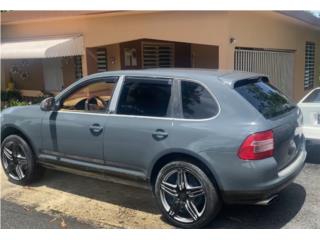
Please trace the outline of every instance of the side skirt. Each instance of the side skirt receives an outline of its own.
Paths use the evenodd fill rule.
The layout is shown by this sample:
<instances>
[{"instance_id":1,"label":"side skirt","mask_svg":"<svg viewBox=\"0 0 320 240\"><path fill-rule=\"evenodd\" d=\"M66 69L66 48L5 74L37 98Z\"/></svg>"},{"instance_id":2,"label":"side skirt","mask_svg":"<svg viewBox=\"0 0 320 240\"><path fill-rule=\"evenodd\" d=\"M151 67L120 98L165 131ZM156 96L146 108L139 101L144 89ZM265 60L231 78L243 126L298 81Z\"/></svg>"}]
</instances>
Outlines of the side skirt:
<instances>
[{"instance_id":1,"label":"side skirt","mask_svg":"<svg viewBox=\"0 0 320 240\"><path fill-rule=\"evenodd\" d=\"M44 167L50 169L66 172L77 175L93 178L114 183L135 187L150 190L152 189L149 183L146 179L141 176L133 176L128 174L120 173L105 169L109 167L104 166L100 166L96 168L91 168L87 166L83 166L74 164L70 164L62 162L57 163L53 160L49 160L40 158L38 161L39 164Z\"/></svg>"}]
</instances>

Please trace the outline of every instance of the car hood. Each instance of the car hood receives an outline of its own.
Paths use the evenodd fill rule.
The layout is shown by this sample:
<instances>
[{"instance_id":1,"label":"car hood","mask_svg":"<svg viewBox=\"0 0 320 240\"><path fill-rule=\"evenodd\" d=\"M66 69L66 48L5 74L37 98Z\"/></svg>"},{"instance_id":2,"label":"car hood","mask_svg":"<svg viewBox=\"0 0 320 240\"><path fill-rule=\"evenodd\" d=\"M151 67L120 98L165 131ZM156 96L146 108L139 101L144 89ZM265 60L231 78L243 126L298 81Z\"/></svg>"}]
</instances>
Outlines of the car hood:
<instances>
[{"instance_id":1,"label":"car hood","mask_svg":"<svg viewBox=\"0 0 320 240\"><path fill-rule=\"evenodd\" d=\"M34 105L18 106L10 107L3 110L2 111L1 113L3 114L7 114L19 112L24 111L30 111L30 110L32 111L39 108L40 110L40 104L32 104Z\"/></svg>"},{"instance_id":2,"label":"car hood","mask_svg":"<svg viewBox=\"0 0 320 240\"><path fill-rule=\"evenodd\" d=\"M20 106L10 107L6 109L4 109L1 113L1 125L8 124L13 124L18 121L25 120L29 119L42 118L45 112L40 109L40 104L35 104L37 105Z\"/></svg>"}]
</instances>

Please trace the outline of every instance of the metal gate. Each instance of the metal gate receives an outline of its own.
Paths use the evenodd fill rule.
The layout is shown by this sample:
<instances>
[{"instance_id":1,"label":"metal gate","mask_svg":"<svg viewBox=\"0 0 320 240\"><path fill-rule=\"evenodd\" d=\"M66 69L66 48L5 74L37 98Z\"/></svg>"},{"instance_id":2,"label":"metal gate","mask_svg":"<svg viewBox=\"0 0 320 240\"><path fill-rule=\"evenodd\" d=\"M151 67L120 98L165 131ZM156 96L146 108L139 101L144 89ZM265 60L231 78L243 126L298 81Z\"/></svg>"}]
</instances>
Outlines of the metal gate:
<instances>
[{"instance_id":1,"label":"metal gate","mask_svg":"<svg viewBox=\"0 0 320 240\"><path fill-rule=\"evenodd\" d=\"M271 50L259 49L254 49L236 48L234 56L234 69L236 70L253 72L257 73L261 73L269 76L271 83L279 88L283 92L288 96L293 97L293 83L294 61L294 51Z\"/></svg>"}]
</instances>

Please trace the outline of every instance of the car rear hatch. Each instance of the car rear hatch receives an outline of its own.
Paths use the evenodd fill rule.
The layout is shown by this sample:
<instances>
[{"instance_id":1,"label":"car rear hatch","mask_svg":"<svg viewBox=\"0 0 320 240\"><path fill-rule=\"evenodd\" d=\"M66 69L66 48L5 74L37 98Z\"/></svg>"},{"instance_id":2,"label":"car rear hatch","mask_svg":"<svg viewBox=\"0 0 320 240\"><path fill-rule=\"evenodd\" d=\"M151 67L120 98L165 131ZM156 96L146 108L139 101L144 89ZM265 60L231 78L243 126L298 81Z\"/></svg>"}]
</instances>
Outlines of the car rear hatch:
<instances>
[{"instance_id":1,"label":"car rear hatch","mask_svg":"<svg viewBox=\"0 0 320 240\"><path fill-rule=\"evenodd\" d=\"M273 156L278 164L278 171L289 165L296 157L300 152L302 148L304 139L302 132L302 113L286 96L273 86L268 83L268 79L264 77L252 79L240 80L234 84L234 89L244 98L266 119L266 123L269 127L269 130L273 130L274 144Z\"/></svg>"},{"instance_id":2,"label":"car rear hatch","mask_svg":"<svg viewBox=\"0 0 320 240\"><path fill-rule=\"evenodd\" d=\"M286 114L279 119L272 121L272 129L274 133L274 157L278 163L278 169L280 170L284 168L290 164L296 157L300 152L302 148L303 142L303 137L301 125L302 125L302 118L301 113L298 108L296 108Z\"/></svg>"}]
</instances>

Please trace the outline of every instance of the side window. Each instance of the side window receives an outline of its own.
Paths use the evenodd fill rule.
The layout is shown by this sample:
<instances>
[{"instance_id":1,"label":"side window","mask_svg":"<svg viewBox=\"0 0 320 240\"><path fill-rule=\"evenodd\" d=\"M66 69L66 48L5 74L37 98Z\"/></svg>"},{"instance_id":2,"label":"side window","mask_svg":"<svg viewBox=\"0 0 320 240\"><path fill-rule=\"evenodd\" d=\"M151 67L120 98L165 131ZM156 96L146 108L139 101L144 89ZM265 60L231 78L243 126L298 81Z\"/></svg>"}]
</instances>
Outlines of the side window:
<instances>
[{"instance_id":1,"label":"side window","mask_svg":"<svg viewBox=\"0 0 320 240\"><path fill-rule=\"evenodd\" d=\"M70 94L68 97L63 100L60 110L88 111L91 112L106 112L109 106L114 89L116 84L116 80L106 80L104 81L94 82L83 87Z\"/></svg>"},{"instance_id":2,"label":"side window","mask_svg":"<svg viewBox=\"0 0 320 240\"><path fill-rule=\"evenodd\" d=\"M171 90L172 80L164 79L153 79L134 77L126 77L120 96L117 109L117 114L130 115L148 116L157 117L166 117L167 115L171 94Z\"/></svg>"},{"instance_id":3,"label":"side window","mask_svg":"<svg viewBox=\"0 0 320 240\"><path fill-rule=\"evenodd\" d=\"M209 118L214 116L219 112L219 108L216 102L207 90L201 85L197 83L189 81L181 81L181 91L182 103L183 117L186 119L204 119Z\"/></svg>"}]
</instances>

